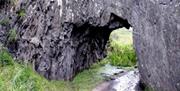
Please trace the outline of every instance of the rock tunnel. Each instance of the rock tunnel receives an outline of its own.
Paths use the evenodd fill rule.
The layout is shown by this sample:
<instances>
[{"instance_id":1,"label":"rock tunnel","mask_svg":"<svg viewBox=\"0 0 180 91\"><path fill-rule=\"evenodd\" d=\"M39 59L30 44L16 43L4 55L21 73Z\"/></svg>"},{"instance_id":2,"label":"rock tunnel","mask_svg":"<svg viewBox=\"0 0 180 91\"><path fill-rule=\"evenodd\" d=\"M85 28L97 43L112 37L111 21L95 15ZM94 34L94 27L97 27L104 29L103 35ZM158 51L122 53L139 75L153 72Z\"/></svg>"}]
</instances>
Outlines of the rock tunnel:
<instances>
[{"instance_id":1,"label":"rock tunnel","mask_svg":"<svg viewBox=\"0 0 180 91\"><path fill-rule=\"evenodd\" d=\"M180 18L179 20L180 12L180 0L115 0L111 1L107 0L19 0L12 10L8 10L12 13L7 13L3 11L5 9L0 9L1 16L11 16L10 22L14 22L9 27L16 29L18 33L17 47L14 54L18 59L22 60L26 63L32 63L35 70L42 75L49 79L58 80L64 79L65 80L69 80L73 78L77 72L87 68L94 63L106 56L106 46L110 33L115 29L123 27L129 28L130 26L134 28L133 36L134 44L138 58L139 63L139 67L142 82L158 91L180 91L180 77L179 79L180 72L179 68L180 58ZM18 15L18 11L21 11L23 8L25 15L23 16Z\"/></svg>"}]
</instances>

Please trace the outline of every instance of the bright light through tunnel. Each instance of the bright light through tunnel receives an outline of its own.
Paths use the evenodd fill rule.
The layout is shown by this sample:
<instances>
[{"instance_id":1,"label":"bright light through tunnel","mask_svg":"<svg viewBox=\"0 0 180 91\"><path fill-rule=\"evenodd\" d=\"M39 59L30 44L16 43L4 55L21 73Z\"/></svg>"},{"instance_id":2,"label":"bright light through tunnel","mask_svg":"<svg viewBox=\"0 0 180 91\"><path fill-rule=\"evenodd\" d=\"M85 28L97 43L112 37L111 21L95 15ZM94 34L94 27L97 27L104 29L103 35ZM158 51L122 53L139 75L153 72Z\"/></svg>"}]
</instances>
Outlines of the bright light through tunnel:
<instances>
[{"instance_id":1,"label":"bright light through tunnel","mask_svg":"<svg viewBox=\"0 0 180 91\"><path fill-rule=\"evenodd\" d=\"M136 57L133 45L133 29L132 27L128 29L124 27L122 28L120 28L115 30L111 32L109 39L108 48L107 47L108 54L106 58L105 59L109 60L109 63L116 66L123 66L128 67L135 66L136 64Z\"/></svg>"}]
</instances>

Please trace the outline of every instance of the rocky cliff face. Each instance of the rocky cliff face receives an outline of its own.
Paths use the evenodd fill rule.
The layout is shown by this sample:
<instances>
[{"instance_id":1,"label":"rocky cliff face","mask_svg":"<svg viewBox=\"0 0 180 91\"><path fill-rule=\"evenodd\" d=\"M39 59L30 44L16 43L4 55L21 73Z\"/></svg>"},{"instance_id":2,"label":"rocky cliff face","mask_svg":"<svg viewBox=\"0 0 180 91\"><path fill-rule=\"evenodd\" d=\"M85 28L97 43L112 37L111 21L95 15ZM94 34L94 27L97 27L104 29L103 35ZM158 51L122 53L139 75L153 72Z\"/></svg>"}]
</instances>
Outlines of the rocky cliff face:
<instances>
[{"instance_id":1,"label":"rocky cliff face","mask_svg":"<svg viewBox=\"0 0 180 91\"><path fill-rule=\"evenodd\" d=\"M9 8L9 3L4 1L0 1L0 43L5 43L6 38L7 34L6 36L7 32L7 30L9 30L8 26L9 27L10 26L9 22L10 24L9 19L10 11L9 13L10 8L9 10L10 6Z\"/></svg>"},{"instance_id":2,"label":"rocky cliff face","mask_svg":"<svg viewBox=\"0 0 180 91\"><path fill-rule=\"evenodd\" d=\"M23 1L18 5L15 10L25 10L26 16L22 17L20 22L16 23L17 30L19 34L18 48L17 57L20 59L25 60L25 62L30 62L34 64L34 68L41 74L45 76L46 78L51 79L63 79L67 80L72 79L75 74L83 69L88 68L92 64L105 57L106 51L105 52L107 42L111 31L119 27L124 27L122 26L128 27L130 26L127 21L108 11L110 11L114 9L109 7L109 1L76 1L68 0L64 1L50 0L52 1L46 0L36 0L38 1L31 0ZM118 7L113 4L115 7Z\"/></svg>"},{"instance_id":3,"label":"rocky cliff face","mask_svg":"<svg viewBox=\"0 0 180 91\"><path fill-rule=\"evenodd\" d=\"M70 80L77 72L89 67L92 64L105 56L106 52L105 50L107 41L112 30L122 27L133 27L134 31L133 35L135 48L138 56L140 73L142 82L158 91L180 91L180 77L179 79L180 72L179 68L180 58L180 0L115 0L111 1L107 0L20 0L15 6L16 13L24 11L25 15L23 16L17 16L12 27L16 29L18 34L17 49L16 54L17 58L23 60L28 63L31 62L34 66L35 70L49 79L53 79L57 80L61 79Z\"/></svg>"},{"instance_id":4,"label":"rocky cliff face","mask_svg":"<svg viewBox=\"0 0 180 91\"><path fill-rule=\"evenodd\" d=\"M180 89L180 84L179 86L180 80L179 76L180 74L180 69L179 71L180 65L179 66L180 60L180 8L180 1L178 0L143 0L139 1L135 7L132 11L132 15L131 17L133 22L132 25L134 29L134 44L138 55L139 63L139 68L141 76L142 81L147 84L148 84L153 87L157 91L179 91Z\"/></svg>"}]
</instances>

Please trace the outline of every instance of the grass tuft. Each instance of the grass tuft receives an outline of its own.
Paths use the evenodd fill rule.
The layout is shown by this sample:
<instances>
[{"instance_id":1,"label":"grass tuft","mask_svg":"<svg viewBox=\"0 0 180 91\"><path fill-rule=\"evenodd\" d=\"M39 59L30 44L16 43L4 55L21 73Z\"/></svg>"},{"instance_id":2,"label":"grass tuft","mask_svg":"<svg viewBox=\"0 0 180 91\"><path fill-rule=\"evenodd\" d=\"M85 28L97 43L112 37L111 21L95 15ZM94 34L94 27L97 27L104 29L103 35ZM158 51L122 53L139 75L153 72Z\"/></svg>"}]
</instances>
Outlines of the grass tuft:
<instances>
[{"instance_id":1,"label":"grass tuft","mask_svg":"<svg viewBox=\"0 0 180 91\"><path fill-rule=\"evenodd\" d=\"M0 48L0 66L11 65L13 65L13 58L12 57L5 48Z\"/></svg>"},{"instance_id":2,"label":"grass tuft","mask_svg":"<svg viewBox=\"0 0 180 91\"><path fill-rule=\"evenodd\" d=\"M115 43L113 44L111 44L112 49L109 53L107 59L109 59L111 64L115 66L129 67L137 65L136 64L136 57L135 52L132 46L130 45L119 45Z\"/></svg>"},{"instance_id":3,"label":"grass tuft","mask_svg":"<svg viewBox=\"0 0 180 91\"><path fill-rule=\"evenodd\" d=\"M75 77L73 81L70 82L66 81L49 81L35 72L31 67L16 63L13 59L13 58L8 52L5 48L0 48L0 90L3 91L90 91L94 88L104 80L104 78L98 74L99 69L105 64L110 63L113 65L120 66L134 66L136 63L136 58L134 50L132 44L132 36L130 32L126 31L119 30L112 33L111 38L110 36L111 41L107 58L103 59L106 60L99 63L92 66L92 67L81 72ZM12 29L9 34L9 41L15 41L17 36L16 31Z\"/></svg>"},{"instance_id":4,"label":"grass tuft","mask_svg":"<svg viewBox=\"0 0 180 91\"><path fill-rule=\"evenodd\" d=\"M16 42L17 38L17 34L15 29L11 29L8 34L8 42Z\"/></svg>"},{"instance_id":5,"label":"grass tuft","mask_svg":"<svg viewBox=\"0 0 180 91\"><path fill-rule=\"evenodd\" d=\"M11 21L7 18L0 20L0 25L5 26L9 24L10 22Z\"/></svg>"},{"instance_id":6,"label":"grass tuft","mask_svg":"<svg viewBox=\"0 0 180 91\"><path fill-rule=\"evenodd\" d=\"M115 30L111 33L110 40L110 45L108 51L108 55L106 59L107 61L108 59L109 63L115 66L126 67L131 67L136 65L136 61L137 61L136 55L133 47L132 32L127 30L128 29L123 28L121 29Z\"/></svg>"},{"instance_id":7,"label":"grass tuft","mask_svg":"<svg viewBox=\"0 0 180 91\"><path fill-rule=\"evenodd\" d=\"M21 10L17 11L18 16L20 17L24 17L26 14L25 9L19 9Z\"/></svg>"},{"instance_id":8,"label":"grass tuft","mask_svg":"<svg viewBox=\"0 0 180 91\"><path fill-rule=\"evenodd\" d=\"M89 69L85 70L78 74L72 82L64 81L49 81L44 78L37 73L29 66L22 65L15 62L12 57L5 48L1 48L0 51L0 90L3 91L90 91L98 84L102 82L103 80L104 79L97 74L99 66L97 64Z\"/></svg>"}]
</instances>

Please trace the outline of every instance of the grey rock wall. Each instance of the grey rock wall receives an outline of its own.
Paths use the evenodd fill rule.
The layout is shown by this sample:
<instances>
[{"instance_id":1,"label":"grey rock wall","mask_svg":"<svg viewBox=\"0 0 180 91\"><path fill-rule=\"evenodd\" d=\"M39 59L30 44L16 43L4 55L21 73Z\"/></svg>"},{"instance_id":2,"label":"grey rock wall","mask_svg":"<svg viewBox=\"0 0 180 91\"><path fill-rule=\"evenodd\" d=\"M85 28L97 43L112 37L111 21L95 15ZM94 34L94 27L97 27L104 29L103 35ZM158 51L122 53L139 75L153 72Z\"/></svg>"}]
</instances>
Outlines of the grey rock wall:
<instances>
[{"instance_id":1,"label":"grey rock wall","mask_svg":"<svg viewBox=\"0 0 180 91\"><path fill-rule=\"evenodd\" d=\"M179 74L180 76L180 69L179 71L180 66L179 61L180 63L180 26L179 28L180 20L179 22L180 16L180 1L178 0L143 0L138 3L137 7L137 11L136 13L133 9L132 17L134 17L134 24L132 24L135 30L134 31L134 42L136 50L138 55L139 63L139 68L141 76L142 81L147 84L148 84L153 87L157 91L179 91L180 89L179 80L180 82Z\"/></svg>"},{"instance_id":2,"label":"grey rock wall","mask_svg":"<svg viewBox=\"0 0 180 91\"><path fill-rule=\"evenodd\" d=\"M35 70L49 79L53 79L57 80L61 79L68 80L74 78L75 74L83 69L87 68L94 63L101 59L105 57L106 53L105 48L106 50L106 44L110 35L111 31L115 29L123 26L128 27L130 26L127 21L110 12L109 11L109 1L89 1L91 0L79 1L66 0L62 1L52 0L51 1L47 0L39 0L35 1L33 0L29 0L25 1L23 0L17 7L16 5L16 10L26 9L26 16L21 18L15 26L16 26L19 34L18 49L17 55L18 59L25 60L26 63L32 62Z\"/></svg>"},{"instance_id":3,"label":"grey rock wall","mask_svg":"<svg viewBox=\"0 0 180 91\"><path fill-rule=\"evenodd\" d=\"M15 46L17 46L16 42L8 41L8 39L10 36L10 31L14 29L16 29L15 26L17 20L18 20L17 16L18 16L16 13L16 11L14 11L14 5L11 1L10 3L10 0L0 0L0 45L6 46L10 48L9 49L11 53L15 53L17 51L17 47Z\"/></svg>"},{"instance_id":4,"label":"grey rock wall","mask_svg":"<svg viewBox=\"0 0 180 91\"><path fill-rule=\"evenodd\" d=\"M133 36L134 38L134 45L138 56L140 73L142 82L158 91L180 91L180 65L179 67L180 59L180 0L110 0L41 0L19 0L15 7L15 11L25 10L26 15L22 17L16 17L15 24L12 26L18 31L18 39L16 55L18 59L24 60L25 63L31 63L34 65L34 69L42 75L49 79L59 80L61 79L68 80L73 78L77 72L89 67L92 64L105 57L106 53L106 46L110 32L116 28L125 27L129 28L131 25L134 30Z\"/></svg>"},{"instance_id":5,"label":"grey rock wall","mask_svg":"<svg viewBox=\"0 0 180 91\"><path fill-rule=\"evenodd\" d=\"M0 2L0 41L1 45L3 43L5 43L6 38L7 34L6 36L7 32L8 29L9 31L8 27L10 26L9 15L10 15L9 12L10 14L9 9L10 11L9 7L8 2L6 2L3 0L1 1Z\"/></svg>"}]
</instances>

